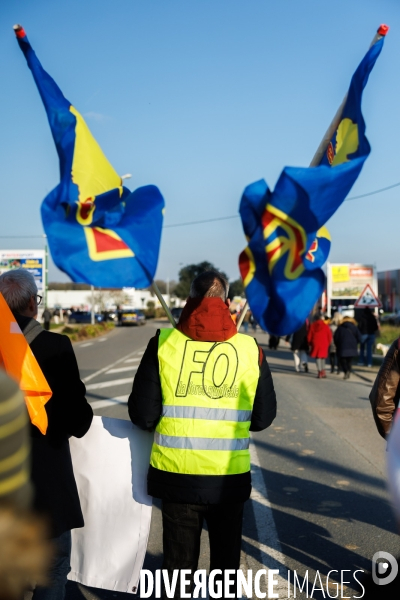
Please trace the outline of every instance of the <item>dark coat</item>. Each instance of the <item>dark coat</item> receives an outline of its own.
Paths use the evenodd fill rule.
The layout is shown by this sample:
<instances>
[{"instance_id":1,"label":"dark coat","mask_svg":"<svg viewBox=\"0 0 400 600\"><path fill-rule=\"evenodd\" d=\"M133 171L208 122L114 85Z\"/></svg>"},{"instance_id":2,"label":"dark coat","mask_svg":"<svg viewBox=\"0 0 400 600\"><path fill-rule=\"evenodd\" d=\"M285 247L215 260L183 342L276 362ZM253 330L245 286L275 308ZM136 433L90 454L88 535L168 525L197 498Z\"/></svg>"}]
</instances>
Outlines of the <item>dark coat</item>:
<instances>
[{"instance_id":1,"label":"dark coat","mask_svg":"<svg viewBox=\"0 0 400 600\"><path fill-rule=\"evenodd\" d=\"M335 341L337 355L344 358L349 357L356 357L358 354L357 346L361 341L361 335L356 325L351 321L345 321L336 329L334 336L334 343Z\"/></svg>"},{"instance_id":2,"label":"dark coat","mask_svg":"<svg viewBox=\"0 0 400 600\"><path fill-rule=\"evenodd\" d=\"M251 491L251 472L231 475L188 475L163 471L150 466L148 476L148 493L153 496L171 502L197 504L213 504L242 502L249 498ZM129 415L133 423L143 429L151 431L156 427L162 412L162 395L159 371L158 350L158 333L150 340L135 377L132 391L128 400ZM181 315L178 328L187 336L200 341L225 341L237 333L226 305L219 298L205 298L201 299L190 299ZM276 417L276 398L270 369L260 347L259 351L260 363L260 374L253 407L250 431L260 431L268 427Z\"/></svg>"},{"instance_id":3,"label":"dark coat","mask_svg":"<svg viewBox=\"0 0 400 600\"><path fill-rule=\"evenodd\" d=\"M291 344L291 351L302 350L308 352L309 347L307 339L308 327L306 322L293 334Z\"/></svg>"},{"instance_id":4,"label":"dark coat","mask_svg":"<svg viewBox=\"0 0 400 600\"><path fill-rule=\"evenodd\" d=\"M358 322L358 327L361 334L366 335L370 335L375 333L378 329L378 324L376 319L374 315L368 307L363 309Z\"/></svg>"},{"instance_id":5,"label":"dark coat","mask_svg":"<svg viewBox=\"0 0 400 600\"><path fill-rule=\"evenodd\" d=\"M94 412L85 397L85 387L80 378L78 367L72 345L68 337L43 330L32 342L30 347L53 393L52 397L45 406L48 417L48 427L46 435L42 435L36 427L31 424L32 454L32 480L35 490L34 508L49 517L52 530L51 534L55 537L70 529L83 527L84 523L72 465L69 443L69 436L83 437L90 427ZM15 315L17 321L22 331L30 323L31 318Z\"/></svg>"}]
</instances>

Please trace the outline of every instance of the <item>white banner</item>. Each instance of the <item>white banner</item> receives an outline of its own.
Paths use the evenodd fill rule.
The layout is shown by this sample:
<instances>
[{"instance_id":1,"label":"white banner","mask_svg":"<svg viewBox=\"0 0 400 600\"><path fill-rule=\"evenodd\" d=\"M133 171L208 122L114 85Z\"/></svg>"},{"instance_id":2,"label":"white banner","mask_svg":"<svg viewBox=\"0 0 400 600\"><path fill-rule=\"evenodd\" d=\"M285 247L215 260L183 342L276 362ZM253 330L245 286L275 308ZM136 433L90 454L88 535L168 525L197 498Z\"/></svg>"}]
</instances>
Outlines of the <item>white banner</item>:
<instances>
[{"instance_id":1,"label":"white banner","mask_svg":"<svg viewBox=\"0 0 400 600\"><path fill-rule=\"evenodd\" d=\"M72 531L72 547L70 580L92 587L131 593L136 593L140 574L146 551L151 519L152 498L146 492L146 484L153 434L138 429L130 421L96 416L89 431L82 439L70 438L70 444L75 476L86 527Z\"/></svg>"}]
</instances>

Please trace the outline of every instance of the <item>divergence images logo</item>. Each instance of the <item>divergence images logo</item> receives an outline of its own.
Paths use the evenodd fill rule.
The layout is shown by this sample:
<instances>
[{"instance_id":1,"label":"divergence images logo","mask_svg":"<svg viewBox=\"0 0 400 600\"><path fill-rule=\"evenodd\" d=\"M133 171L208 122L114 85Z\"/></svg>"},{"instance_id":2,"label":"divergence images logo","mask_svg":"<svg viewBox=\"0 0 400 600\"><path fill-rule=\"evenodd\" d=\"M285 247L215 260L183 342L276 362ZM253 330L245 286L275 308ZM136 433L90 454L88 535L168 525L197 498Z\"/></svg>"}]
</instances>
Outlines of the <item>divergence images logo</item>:
<instances>
[{"instance_id":1,"label":"divergence images logo","mask_svg":"<svg viewBox=\"0 0 400 600\"><path fill-rule=\"evenodd\" d=\"M396 559L389 553L382 551L378 551L380 552L375 553L372 559L372 577L375 584L380 585L386 585L392 582L396 577L398 573L398 565Z\"/></svg>"}]
</instances>

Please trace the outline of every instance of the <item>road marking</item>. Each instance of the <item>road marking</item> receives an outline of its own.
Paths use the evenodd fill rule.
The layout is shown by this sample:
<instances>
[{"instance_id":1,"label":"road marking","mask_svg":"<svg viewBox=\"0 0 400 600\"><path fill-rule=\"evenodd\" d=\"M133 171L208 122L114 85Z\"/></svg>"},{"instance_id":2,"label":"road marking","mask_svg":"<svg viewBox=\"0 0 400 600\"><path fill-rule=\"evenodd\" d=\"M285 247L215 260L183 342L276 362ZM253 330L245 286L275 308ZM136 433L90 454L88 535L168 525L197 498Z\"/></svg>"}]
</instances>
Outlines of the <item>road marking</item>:
<instances>
[{"instance_id":1,"label":"road marking","mask_svg":"<svg viewBox=\"0 0 400 600\"><path fill-rule=\"evenodd\" d=\"M139 358L130 358L132 359L128 359L123 362L127 363L134 362L137 362L141 359Z\"/></svg>"},{"instance_id":2,"label":"road marking","mask_svg":"<svg viewBox=\"0 0 400 600\"><path fill-rule=\"evenodd\" d=\"M90 346L94 343L92 342L87 342L89 343L84 343L80 345L81 348Z\"/></svg>"},{"instance_id":3,"label":"road marking","mask_svg":"<svg viewBox=\"0 0 400 600\"><path fill-rule=\"evenodd\" d=\"M279 593L279 597L284 597L287 592L287 577L286 570L282 574L282 567L285 568L285 557L282 551L276 528L271 504L268 498L268 493L265 484L257 452L253 440L251 440L250 448L251 462L252 489L251 498L257 533L261 558L260 562L264 565L266 569L279 569L278 584L274 591Z\"/></svg>"},{"instance_id":4,"label":"road marking","mask_svg":"<svg viewBox=\"0 0 400 600\"><path fill-rule=\"evenodd\" d=\"M133 355L138 353L138 351L134 351L110 364L96 372L88 376L81 380L85 383L112 368L118 364L133 356Z\"/></svg>"},{"instance_id":5,"label":"road marking","mask_svg":"<svg viewBox=\"0 0 400 600\"><path fill-rule=\"evenodd\" d=\"M107 399L95 401L91 403L90 403L92 408L95 409L103 408L109 406L116 406L122 404L127 404L128 399L129 395L123 395L123 396Z\"/></svg>"},{"instance_id":6,"label":"road marking","mask_svg":"<svg viewBox=\"0 0 400 600\"><path fill-rule=\"evenodd\" d=\"M118 368L114 369L111 369L105 373L108 375L109 374L119 373L121 372L132 371L137 370L138 367L134 365L130 365L132 366Z\"/></svg>"},{"instance_id":7,"label":"road marking","mask_svg":"<svg viewBox=\"0 0 400 600\"><path fill-rule=\"evenodd\" d=\"M102 342L106 341L106 338L103 337L103 338L98 339L97 342Z\"/></svg>"},{"instance_id":8,"label":"road marking","mask_svg":"<svg viewBox=\"0 0 400 600\"><path fill-rule=\"evenodd\" d=\"M86 390L96 390L119 385L122 385L133 382L133 378L131 376L130 378L111 380L103 382L92 384L86 386Z\"/></svg>"}]
</instances>

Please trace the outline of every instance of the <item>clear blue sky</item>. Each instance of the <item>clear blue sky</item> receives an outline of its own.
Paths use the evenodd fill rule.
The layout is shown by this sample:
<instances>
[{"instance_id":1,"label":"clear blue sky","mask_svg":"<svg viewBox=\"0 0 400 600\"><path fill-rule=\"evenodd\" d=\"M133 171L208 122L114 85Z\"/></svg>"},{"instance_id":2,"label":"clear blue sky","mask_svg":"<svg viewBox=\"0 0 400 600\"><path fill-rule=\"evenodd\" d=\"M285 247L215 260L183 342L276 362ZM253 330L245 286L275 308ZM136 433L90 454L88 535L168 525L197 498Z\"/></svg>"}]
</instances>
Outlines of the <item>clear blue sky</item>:
<instances>
[{"instance_id":1,"label":"clear blue sky","mask_svg":"<svg viewBox=\"0 0 400 600\"><path fill-rule=\"evenodd\" d=\"M307 166L349 85L351 75L366 51L378 26L384 21L392 27L364 94L363 110L372 151L350 195L362 194L400 181L400 2L396 0L180 0L72 0L57 3L53 0L14 0L0 4L0 62L1 200L0 236L43 234L39 207L43 198L58 182L58 161L44 109L24 58L14 38L12 24L21 22L40 60L68 98L85 117L95 137L118 172L134 175L127 183L131 189L150 183L160 187L166 202L165 225L236 214L244 186L263 177L272 188L284 166ZM333 239L330 261L375 263L379 269L400 268L399 235L399 188L366 199L345 202L328 224ZM164 229L156 278L176 278L180 265L208 259L234 279L239 276L237 257L246 244L239 218L207 224ZM1 248L41 248L42 239L0 239ZM50 280L66 281L67 277L51 265Z\"/></svg>"}]
</instances>

